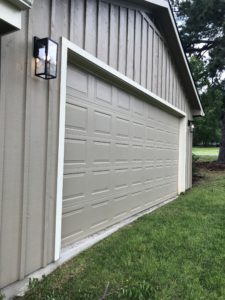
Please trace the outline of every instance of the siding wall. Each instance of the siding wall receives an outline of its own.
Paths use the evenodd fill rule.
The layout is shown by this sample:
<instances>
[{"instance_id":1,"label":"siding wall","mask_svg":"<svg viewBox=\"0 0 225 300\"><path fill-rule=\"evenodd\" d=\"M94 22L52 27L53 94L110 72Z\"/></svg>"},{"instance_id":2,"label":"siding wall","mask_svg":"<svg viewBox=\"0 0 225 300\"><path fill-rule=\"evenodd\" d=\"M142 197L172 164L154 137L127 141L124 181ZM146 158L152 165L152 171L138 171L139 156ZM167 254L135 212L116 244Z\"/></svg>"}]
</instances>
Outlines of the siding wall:
<instances>
[{"instance_id":1,"label":"siding wall","mask_svg":"<svg viewBox=\"0 0 225 300\"><path fill-rule=\"evenodd\" d=\"M0 70L1 74L0 91L0 288L15 281L53 261L54 245L56 189L59 99L59 87L60 75L56 80L48 81L41 80L34 76L34 62L32 58L33 36L44 37L48 36L60 43L60 37L64 36L81 47L182 110L191 115L182 85L176 72L173 61L162 37L147 16L138 9L133 7L129 8L107 2L94 0L35 0L32 9L23 13L23 23L20 31L1 37L0 52ZM191 186L189 180L186 187Z\"/></svg>"}]
</instances>

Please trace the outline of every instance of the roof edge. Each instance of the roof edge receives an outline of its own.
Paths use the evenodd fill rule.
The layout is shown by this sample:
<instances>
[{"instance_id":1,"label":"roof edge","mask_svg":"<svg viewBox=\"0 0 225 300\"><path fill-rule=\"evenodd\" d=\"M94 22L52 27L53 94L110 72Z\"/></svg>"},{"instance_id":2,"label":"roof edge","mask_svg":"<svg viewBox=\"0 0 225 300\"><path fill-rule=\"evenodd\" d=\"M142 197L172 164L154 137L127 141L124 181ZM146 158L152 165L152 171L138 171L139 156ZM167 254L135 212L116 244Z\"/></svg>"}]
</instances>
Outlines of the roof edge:
<instances>
[{"instance_id":1,"label":"roof edge","mask_svg":"<svg viewBox=\"0 0 225 300\"><path fill-rule=\"evenodd\" d=\"M192 110L195 111L199 111L198 115L204 116L204 112L201 104L198 92L193 79L192 73L191 73L187 58L184 51L181 41L179 33L175 20L170 3L166 0L143 0L148 3L159 7L160 9L167 10L168 15L169 13L169 18L171 22L172 27L173 27L176 38L182 59L190 81L194 94L197 106L199 109Z\"/></svg>"}]
</instances>

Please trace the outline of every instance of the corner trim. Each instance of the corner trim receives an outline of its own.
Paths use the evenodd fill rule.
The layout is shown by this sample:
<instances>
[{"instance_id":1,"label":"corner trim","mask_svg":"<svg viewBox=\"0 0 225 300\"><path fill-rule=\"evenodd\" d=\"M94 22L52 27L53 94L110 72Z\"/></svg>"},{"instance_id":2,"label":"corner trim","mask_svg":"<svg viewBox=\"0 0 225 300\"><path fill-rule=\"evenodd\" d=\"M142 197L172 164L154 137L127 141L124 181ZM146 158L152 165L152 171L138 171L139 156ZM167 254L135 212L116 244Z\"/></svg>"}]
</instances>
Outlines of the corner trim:
<instances>
[{"instance_id":1,"label":"corner trim","mask_svg":"<svg viewBox=\"0 0 225 300\"><path fill-rule=\"evenodd\" d=\"M186 167L187 147L187 116L181 119L180 118L179 133L179 152L178 171L178 194L185 192L186 188Z\"/></svg>"}]
</instances>

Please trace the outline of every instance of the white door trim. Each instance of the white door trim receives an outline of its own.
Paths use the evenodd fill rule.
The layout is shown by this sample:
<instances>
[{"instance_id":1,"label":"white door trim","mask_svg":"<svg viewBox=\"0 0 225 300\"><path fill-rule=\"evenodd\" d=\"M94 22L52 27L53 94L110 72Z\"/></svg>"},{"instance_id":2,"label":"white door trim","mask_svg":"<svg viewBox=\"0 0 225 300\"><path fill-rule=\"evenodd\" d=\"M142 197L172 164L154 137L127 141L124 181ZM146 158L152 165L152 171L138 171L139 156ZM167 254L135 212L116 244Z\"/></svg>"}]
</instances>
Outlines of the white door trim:
<instances>
[{"instance_id":1,"label":"white door trim","mask_svg":"<svg viewBox=\"0 0 225 300\"><path fill-rule=\"evenodd\" d=\"M61 250L61 239L62 217L62 204L63 182L64 154L65 121L66 88L67 74L67 68L68 60L76 63L91 72L91 71L98 75L110 80L111 82L120 86L128 88L132 94L132 92L138 94L141 98L145 99L150 103L176 116L182 120L186 118L186 113L177 108L132 80L127 77L106 64L68 40L62 37L61 48L61 71L60 94L59 130L58 147L58 159L57 182L56 207L55 240L55 250L54 257L55 261L59 259ZM184 144L181 143L181 130L183 133L183 126L180 130L179 157L179 178L182 176L182 182L186 180L183 177L185 174L185 166L183 167L181 160L183 157L180 152L186 153L186 147L184 150ZM179 182L178 187L181 186Z\"/></svg>"},{"instance_id":2,"label":"white door trim","mask_svg":"<svg viewBox=\"0 0 225 300\"><path fill-rule=\"evenodd\" d=\"M65 115L66 93L67 67L67 61L68 49L64 43L62 38L61 51L61 72L60 93L60 97L59 120L59 127L58 150L58 157L57 180L57 185L56 204L55 237L55 246L54 259L55 261L59 259L61 250L61 238L62 216L62 212L63 180L64 158L64 148L65 126Z\"/></svg>"},{"instance_id":3,"label":"white door trim","mask_svg":"<svg viewBox=\"0 0 225 300\"><path fill-rule=\"evenodd\" d=\"M187 147L187 117L184 117L180 119L179 134L179 151L178 170L178 194L185 192L186 188L186 167Z\"/></svg>"}]
</instances>

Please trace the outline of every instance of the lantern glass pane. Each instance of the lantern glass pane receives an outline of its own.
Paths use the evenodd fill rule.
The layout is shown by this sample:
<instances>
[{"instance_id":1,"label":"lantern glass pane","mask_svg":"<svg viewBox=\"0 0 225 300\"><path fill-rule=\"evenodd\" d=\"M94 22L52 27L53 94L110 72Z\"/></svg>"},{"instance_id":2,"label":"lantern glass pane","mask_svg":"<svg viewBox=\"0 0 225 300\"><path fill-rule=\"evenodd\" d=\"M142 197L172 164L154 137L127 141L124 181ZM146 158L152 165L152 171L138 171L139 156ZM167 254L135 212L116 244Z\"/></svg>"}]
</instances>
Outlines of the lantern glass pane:
<instances>
[{"instance_id":1,"label":"lantern glass pane","mask_svg":"<svg viewBox=\"0 0 225 300\"><path fill-rule=\"evenodd\" d=\"M36 74L41 74L45 72L45 58L46 56L45 51L45 47L43 46L38 49L38 57L36 59Z\"/></svg>"},{"instance_id":2,"label":"lantern glass pane","mask_svg":"<svg viewBox=\"0 0 225 300\"><path fill-rule=\"evenodd\" d=\"M55 77L57 74L57 47L58 45L54 42L50 40L48 42L48 46L47 63L47 74Z\"/></svg>"}]
</instances>

